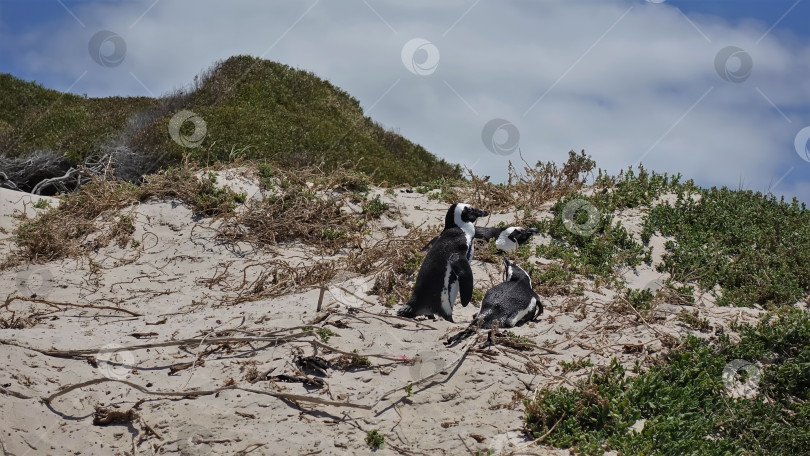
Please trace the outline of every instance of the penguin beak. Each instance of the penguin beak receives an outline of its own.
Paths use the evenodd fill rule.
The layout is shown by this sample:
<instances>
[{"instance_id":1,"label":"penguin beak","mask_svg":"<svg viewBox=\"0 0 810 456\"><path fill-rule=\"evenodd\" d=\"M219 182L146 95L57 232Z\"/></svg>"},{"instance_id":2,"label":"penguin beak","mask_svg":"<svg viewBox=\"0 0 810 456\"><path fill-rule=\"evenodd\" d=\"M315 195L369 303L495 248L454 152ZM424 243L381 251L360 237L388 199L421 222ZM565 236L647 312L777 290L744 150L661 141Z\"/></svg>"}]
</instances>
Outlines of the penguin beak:
<instances>
[{"instance_id":1,"label":"penguin beak","mask_svg":"<svg viewBox=\"0 0 810 456\"><path fill-rule=\"evenodd\" d=\"M470 212L469 213L472 217L472 221L480 217L485 217L489 215L489 213L483 210L474 208L471 208Z\"/></svg>"}]
</instances>

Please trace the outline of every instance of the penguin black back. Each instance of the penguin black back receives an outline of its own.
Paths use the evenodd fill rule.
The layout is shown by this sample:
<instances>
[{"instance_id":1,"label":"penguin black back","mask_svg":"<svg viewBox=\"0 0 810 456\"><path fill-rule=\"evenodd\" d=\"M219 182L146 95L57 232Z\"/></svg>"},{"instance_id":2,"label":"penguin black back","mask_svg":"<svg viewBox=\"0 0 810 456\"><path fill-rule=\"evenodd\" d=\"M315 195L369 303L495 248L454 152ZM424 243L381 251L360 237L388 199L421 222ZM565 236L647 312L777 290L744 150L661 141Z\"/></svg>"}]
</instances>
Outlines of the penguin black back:
<instances>
[{"instance_id":1,"label":"penguin black back","mask_svg":"<svg viewBox=\"0 0 810 456\"><path fill-rule=\"evenodd\" d=\"M477 318L482 320L482 328L490 328L492 322L497 320L499 328L510 328L534 320L543 313L543 307L539 296L533 291L529 275L520 267L504 258L505 274L505 280L487 291L482 302L481 309Z\"/></svg>"}]
</instances>

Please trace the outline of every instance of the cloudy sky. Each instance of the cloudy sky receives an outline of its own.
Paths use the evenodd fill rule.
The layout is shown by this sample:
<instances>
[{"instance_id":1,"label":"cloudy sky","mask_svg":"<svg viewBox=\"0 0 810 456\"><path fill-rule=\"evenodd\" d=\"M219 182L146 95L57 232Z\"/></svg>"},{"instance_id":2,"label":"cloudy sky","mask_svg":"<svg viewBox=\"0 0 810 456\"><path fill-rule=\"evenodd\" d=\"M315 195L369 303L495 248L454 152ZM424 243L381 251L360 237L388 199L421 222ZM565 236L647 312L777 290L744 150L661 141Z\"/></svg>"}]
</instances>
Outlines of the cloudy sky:
<instances>
[{"instance_id":1,"label":"cloudy sky","mask_svg":"<svg viewBox=\"0 0 810 456\"><path fill-rule=\"evenodd\" d=\"M705 186L718 185L762 191L810 201L810 88L810 0L653 0L464 0L392 2L377 0L228 1L200 0L154 0L140 1L0 0L0 70L54 89L93 96L124 95L158 95L184 85L214 61L241 53L275 60L319 74L358 98L368 115L442 157L499 180L505 177L508 162L564 161L568 150L584 150L611 173L638 163L659 171L679 172Z\"/></svg>"}]
</instances>

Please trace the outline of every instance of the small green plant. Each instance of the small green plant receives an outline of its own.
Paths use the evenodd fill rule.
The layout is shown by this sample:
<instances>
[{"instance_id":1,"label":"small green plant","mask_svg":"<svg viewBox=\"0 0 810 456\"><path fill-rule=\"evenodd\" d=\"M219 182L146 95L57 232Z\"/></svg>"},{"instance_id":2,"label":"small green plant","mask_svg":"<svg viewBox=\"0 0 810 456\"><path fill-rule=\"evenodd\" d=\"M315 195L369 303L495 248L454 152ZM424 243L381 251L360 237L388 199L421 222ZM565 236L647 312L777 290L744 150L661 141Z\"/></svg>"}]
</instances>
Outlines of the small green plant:
<instances>
[{"instance_id":1,"label":"small green plant","mask_svg":"<svg viewBox=\"0 0 810 456\"><path fill-rule=\"evenodd\" d=\"M707 331L711 329L711 326L707 318L700 319L697 309L691 313L683 309L678 315L678 319L687 325L691 327L700 331Z\"/></svg>"},{"instance_id":2,"label":"small green plant","mask_svg":"<svg viewBox=\"0 0 810 456\"><path fill-rule=\"evenodd\" d=\"M659 174L654 171L650 173L641 165L635 170L631 167L626 170L621 170L618 176L612 176L600 171L595 181L595 189L600 191L595 192L594 201L601 210L612 211L625 208L633 208L652 205L655 200L664 193L671 193L681 191L689 191L694 188L694 184L691 180L684 183L680 182L681 177L680 173L669 177L667 173Z\"/></svg>"},{"instance_id":3,"label":"small green plant","mask_svg":"<svg viewBox=\"0 0 810 456\"><path fill-rule=\"evenodd\" d=\"M560 360L559 364L562 368L564 373L581 369L588 367L593 367L594 365L590 359L581 359L570 362L566 362L565 360Z\"/></svg>"},{"instance_id":4,"label":"small green plant","mask_svg":"<svg viewBox=\"0 0 810 456\"><path fill-rule=\"evenodd\" d=\"M345 230L338 229L334 229L331 227L325 227L323 230L324 237L330 240L334 240L339 239L346 235Z\"/></svg>"},{"instance_id":5,"label":"small green plant","mask_svg":"<svg viewBox=\"0 0 810 456\"><path fill-rule=\"evenodd\" d=\"M627 230L619 223L614 224L612 215L599 208L599 199L576 193L571 193L558 200L551 210L556 216L546 223L536 223L538 228L551 237L552 241L549 245L540 245L535 248L535 254L545 258L562 260L569 271L591 277L601 277L605 278L613 276L618 266L634 267L651 258L642 245L636 242ZM566 207L578 200L582 201L593 206L596 211L587 212L583 205L571 215L573 225L564 219ZM571 226L581 227L577 229L568 229Z\"/></svg>"},{"instance_id":6,"label":"small green plant","mask_svg":"<svg viewBox=\"0 0 810 456\"><path fill-rule=\"evenodd\" d=\"M329 329L327 328L319 328L315 331L323 343L328 343L331 337L335 335L335 333Z\"/></svg>"},{"instance_id":7,"label":"small green plant","mask_svg":"<svg viewBox=\"0 0 810 456\"><path fill-rule=\"evenodd\" d=\"M452 187L456 184L456 180L445 178L444 177L425 184L416 188L415 191L421 194L427 194L429 199L451 203L455 198L456 194ZM433 190L440 190L437 192L433 192Z\"/></svg>"},{"instance_id":8,"label":"small green plant","mask_svg":"<svg viewBox=\"0 0 810 456\"><path fill-rule=\"evenodd\" d=\"M238 204L243 204L246 200L246 193L236 193L225 187L219 188L215 185L217 181L216 174L210 171L207 175L201 178L201 184L194 201L194 205L195 211L206 216L213 216L232 212L236 208Z\"/></svg>"},{"instance_id":9,"label":"small green plant","mask_svg":"<svg viewBox=\"0 0 810 456\"><path fill-rule=\"evenodd\" d=\"M685 303L693 304L695 302L694 293L694 287L690 285L674 286L673 289L676 294L678 299Z\"/></svg>"},{"instance_id":10,"label":"small green plant","mask_svg":"<svg viewBox=\"0 0 810 456\"><path fill-rule=\"evenodd\" d=\"M275 176L276 172L274 168L271 164L265 163L259 163L257 167L259 177L263 179L269 179Z\"/></svg>"},{"instance_id":11,"label":"small green plant","mask_svg":"<svg viewBox=\"0 0 810 456\"><path fill-rule=\"evenodd\" d=\"M472 299L471 303L478 304L482 303L485 293L482 289L475 287L473 289L472 295Z\"/></svg>"},{"instance_id":12,"label":"small green plant","mask_svg":"<svg viewBox=\"0 0 810 456\"><path fill-rule=\"evenodd\" d=\"M650 310L652 302L655 296L653 292L648 289L627 289L625 293L625 298L632 307L639 310Z\"/></svg>"},{"instance_id":13,"label":"small green plant","mask_svg":"<svg viewBox=\"0 0 810 456\"><path fill-rule=\"evenodd\" d=\"M405 263L406 273L409 274L413 273L418 270L425 255L419 252L414 252L414 253L410 260Z\"/></svg>"},{"instance_id":14,"label":"small green plant","mask_svg":"<svg viewBox=\"0 0 810 456\"><path fill-rule=\"evenodd\" d=\"M507 337L515 342L524 344L527 343L531 343L530 339L528 337L524 336L520 336L515 333L512 331L507 331Z\"/></svg>"},{"instance_id":15,"label":"small green plant","mask_svg":"<svg viewBox=\"0 0 810 456\"><path fill-rule=\"evenodd\" d=\"M364 213L368 216L374 219L378 219L389 209L389 205L380 199L380 195L376 195L374 198L366 202L364 206Z\"/></svg>"},{"instance_id":16,"label":"small green plant","mask_svg":"<svg viewBox=\"0 0 810 456\"><path fill-rule=\"evenodd\" d=\"M138 248L141 244L141 242L136 240L133 240L131 243L131 247L134 248Z\"/></svg>"},{"instance_id":17,"label":"small green plant","mask_svg":"<svg viewBox=\"0 0 810 456\"><path fill-rule=\"evenodd\" d=\"M524 268L529 275L536 292L542 296L565 295L572 293L571 285L575 276L575 274L566 268L564 264L552 263L542 269L533 263L527 263ZM582 287L578 284L574 289Z\"/></svg>"},{"instance_id":18,"label":"small green plant","mask_svg":"<svg viewBox=\"0 0 810 456\"><path fill-rule=\"evenodd\" d=\"M377 450L384 448L384 444L385 438L377 429L373 429L367 433L365 440L366 444L373 449Z\"/></svg>"},{"instance_id":19,"label":"small green plant","mask_svg":"<svg viewBox=\"0 0 810 456\"><path fill-rule=\"evenodd\" d=\"M45 209L51 207L50 202L47 200L41 198L35 203L34 203L33 207L37 209Z\"/></svg>"},{"instance_id":20,"label":"small green plant","mask_svg":"<svg viewBox=\"0 0 810 456\"><path fill-rule=\"evenodd\" d=\"M408 397L412 397L413 395L413 384L409 383L410 384L406 385L405 390L407 394Z\"/></svg>"}]
</instances>

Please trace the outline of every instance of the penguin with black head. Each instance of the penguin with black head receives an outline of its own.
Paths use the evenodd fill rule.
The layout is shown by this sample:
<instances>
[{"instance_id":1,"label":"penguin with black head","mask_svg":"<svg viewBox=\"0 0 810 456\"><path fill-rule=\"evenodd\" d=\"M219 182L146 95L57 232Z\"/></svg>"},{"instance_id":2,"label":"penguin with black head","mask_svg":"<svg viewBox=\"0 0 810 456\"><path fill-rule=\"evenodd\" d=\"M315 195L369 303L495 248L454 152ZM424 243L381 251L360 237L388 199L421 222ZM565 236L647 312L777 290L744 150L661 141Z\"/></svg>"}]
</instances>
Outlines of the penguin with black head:
<instances>
[{"instance_id":1,"label":"penguin with black head","mask_svg":"<svg viewBox=\"0 0 810 456\"><path fill-rule=\"evenodd\" d=\"M474 223L476 219L489 215L486 211L474 208L464 203L456 203L449 207L445 217L444 229L432 244L421 266L410 299L399 311L397 315L411 318L421 315L439 315L448 321L453 322L452 313L454 303L460 292L461 304L465 307L472 299L473 283L473 275L470 264L473 255L475 231Z\"/></svg>"},{"instance_id":2,"label":"penguin with black head","mask_svg":"<svg viewBox=\"0 0 810 456\"><path fill-rule=\"evenodd\" d=\"M515 250L517 246L525 244L534 235L540 231L536 228L529 228L525 229L517 226L511 226L509 227L476 227L476 233L475 238L487 241L493 238L496 239L495 244L498 252L507 252Z\"/></svg>"}]
</instances>

